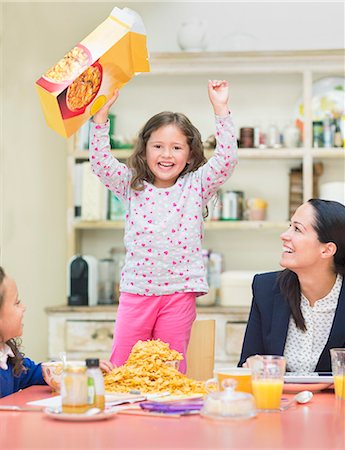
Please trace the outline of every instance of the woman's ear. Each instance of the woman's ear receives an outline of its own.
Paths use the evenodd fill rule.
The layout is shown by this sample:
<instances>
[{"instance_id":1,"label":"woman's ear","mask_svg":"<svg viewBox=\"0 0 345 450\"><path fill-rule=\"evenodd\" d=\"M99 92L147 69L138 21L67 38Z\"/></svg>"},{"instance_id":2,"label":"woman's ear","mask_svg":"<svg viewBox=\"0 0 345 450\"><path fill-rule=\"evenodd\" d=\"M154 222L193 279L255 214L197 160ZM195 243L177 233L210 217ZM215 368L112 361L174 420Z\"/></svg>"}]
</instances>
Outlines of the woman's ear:
<instances>
[{"instance_id":1,"label":"woman's ear","mask_svg":"<svg viewBox=\"0 0 345 450\"><path fill-rule=\"evenodd\" d=\"M329 242L325 244L324 243L324 247L322 251L322 257L325 258L333 257L337 250L337 247L335 243L333 242Z\"/></svg>"}]
</instances>

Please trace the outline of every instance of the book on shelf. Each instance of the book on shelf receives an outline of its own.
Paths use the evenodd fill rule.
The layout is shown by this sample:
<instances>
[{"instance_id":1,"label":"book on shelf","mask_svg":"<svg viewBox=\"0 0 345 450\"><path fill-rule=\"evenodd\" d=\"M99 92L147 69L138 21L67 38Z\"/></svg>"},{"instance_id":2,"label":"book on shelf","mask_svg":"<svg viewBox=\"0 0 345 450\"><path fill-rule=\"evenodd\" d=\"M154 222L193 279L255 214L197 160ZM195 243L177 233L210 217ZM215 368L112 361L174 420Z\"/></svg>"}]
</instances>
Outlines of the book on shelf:
<instances>
[{"instance_id":1,"label":"book on shelf","mask_svg":"<svg viewBox=\"0 0 345 450\"><path fill-rule=\"evenodd\" d=\"M92 172L89 162L80 162L74 166L74 216L84 221L97 221L110 220L117 221L124 220L125 216L125 209L122 201L106 188Z\"/></svg>"},{"instance_id":2,"label":"book on shelf","mask_svg":"<svg viewBox=\"0 0 345 450\"><path fill-rule=\"evenodd\" d=\"M107 220L108 196L108 191L105 187L93 173L90 166L89 162L85 162L80 164L82 167L81 200L81 219L87 221Z\"/></svg>"}]
</instances>

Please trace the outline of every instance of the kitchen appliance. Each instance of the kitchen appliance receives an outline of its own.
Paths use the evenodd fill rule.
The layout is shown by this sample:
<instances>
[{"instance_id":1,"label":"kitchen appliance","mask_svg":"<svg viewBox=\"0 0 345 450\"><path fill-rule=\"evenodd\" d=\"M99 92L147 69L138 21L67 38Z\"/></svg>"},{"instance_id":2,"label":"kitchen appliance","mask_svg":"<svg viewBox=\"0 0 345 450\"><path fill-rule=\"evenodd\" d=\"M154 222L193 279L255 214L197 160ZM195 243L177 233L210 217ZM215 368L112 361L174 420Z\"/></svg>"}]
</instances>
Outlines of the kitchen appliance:
<instances>
[{"instance_id":1,"label":"kitchen appliance","mask_svg":"<svg viewBox=\"0 0 345 450\"><path fill-rule=\"evenodd\" d=\"M98 265L98 304L111 304L115 303L115 272L116 268L114 259L109 258L104 258L99 260Z\"/></svg>"},{"instance_id":2,"label":"kitchen appliance","mask_svg":"<svg viewBox=\"0 0 345 450\"><path fill-rule=\"evenodd\" d=\"M68 267L68 305L73 306L93 306L97 304L98 267L96 258L88 255L75 255L69 260Z\"/></svg>"}]
</instances>

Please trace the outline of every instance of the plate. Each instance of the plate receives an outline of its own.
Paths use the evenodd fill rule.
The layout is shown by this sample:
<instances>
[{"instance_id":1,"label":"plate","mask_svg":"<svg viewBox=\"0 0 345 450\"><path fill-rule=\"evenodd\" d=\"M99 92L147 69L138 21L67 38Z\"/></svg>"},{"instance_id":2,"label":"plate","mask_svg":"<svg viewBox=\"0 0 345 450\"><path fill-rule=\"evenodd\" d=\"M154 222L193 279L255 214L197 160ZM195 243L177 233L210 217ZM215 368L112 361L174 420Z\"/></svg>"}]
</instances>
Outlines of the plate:
<instances>
[{"instance_id":1,"label":"plate","mask_svg":"<svg viewBox=\"0 0 345 450\"><path fill-rule=\"evenodd\" d=\"M47 416L53 419L62 421L83 422L96 421L105 420L113 418L117 414L114 412L101 412L93 415L81 414L71 414L63 413L56 409L47 408L43 411Z\"/></svg>"},{"instance_id":2,"label":"plate","mask_svg":"<svg viewBox=\"0 0 345 450\"><path fill-rule=\"evenodd\" d=\"M324 383L333 384L333 378L332 374L326 373L303 373L305 374L289 372L291 373L287 373L284 377L284 382L287 383L296 383L300 384L307 383L313 384L311 383Z\"/></svg>"},{"instance_id":3,"label":"plate","mask_svg":"<svg viewBox=\"0 0 345 450\"><path fill-rule=\"evenodd\" d=\"M300 383L302 384L294 383L284 383L283 392L285 393L289 393L294 394L305 390L310 391L315 393L326 389L333 388L333 383Z\"/></svg>"},{"instance_id":4,"label":"plate","mask_svg":"<svg viewBox=\"0 0 345 450\"><path fill-rule=\"evenodd\" d=\"M323 121L329 114L333 117L340 117L344 114L345 96L345 77L325 77L314 82L312 88L312 121ZM297 103L295 117L303 121L304 119L304 113L303 100L299 99Z\"/></svg>"}]
</instances>

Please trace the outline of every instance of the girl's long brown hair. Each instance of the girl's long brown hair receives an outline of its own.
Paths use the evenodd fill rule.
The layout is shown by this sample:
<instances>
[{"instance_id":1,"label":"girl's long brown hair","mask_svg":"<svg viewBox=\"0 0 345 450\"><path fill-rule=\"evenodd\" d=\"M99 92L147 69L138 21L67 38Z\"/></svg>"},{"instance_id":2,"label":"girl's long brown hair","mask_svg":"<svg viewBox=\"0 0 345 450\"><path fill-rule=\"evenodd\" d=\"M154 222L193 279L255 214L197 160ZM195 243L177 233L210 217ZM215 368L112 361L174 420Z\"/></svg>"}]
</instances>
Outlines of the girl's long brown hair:
<instances>
[{"instance_id":1,"label":"girl's long brown hair","mask_svg":"<svg viewBox=\"0 0 345 450\"><path fill-rule=\"evenodd\" d=\"M15 340L16 339L11 339L5 342L11 349L15 357L9 357L9 361L13 368L13 372L17 377L21 373L26 370L23 364L23 354L19 351L19 347L21 342L19 339ZM3 305L5 293L4 290L3 283L6 276L4 269L0 265L0 312ZM1 329L0 332L0 343L2 339L1 336Z\"/></svg>"},{"instance_id":2,"label":"girl's long brown hair","mask_svg":"<svg viewBox=\"0 0 345 450\"><path fill-rule=\"evenodd\" d=\"M132 189L140 191L144 189L144 181L153 184L154 180L154 176L147 164L146 159L146 145L152 133L162 127L169 125L176 125L186 137L190 150L190 163L186 165L180 176L196 170L207 162L207 160L204 154L202 141L200 132L197 129L184 114L165 111L155 115L151 118L147 122L140 131L138 137L134 150L128 161L128 166L132 169L133 173L131 184Z\"/></svg>"},{"instance_id":3,"label":"girl's long brown hair","mask_svg":"<svg viewBox=\"0 0 345 450\"><path fill-rule=\"evenodd\" d=\"M318 240L322 243L332 242L336 244L337 248L335 255L333 257L333 269L335 274L340 274L345 276L345 206L338 202L319 199L311 199L307 202L313 207L314 213L314 220L313 227L317 234ZM278 283L281 291L284 297L290 306L291 312L297 327L303 331L306 331L306 324L301 309L301 289L298 277L293 271L286 269L279 274Z\"/></svg>"}]
</instances>

